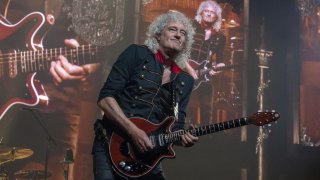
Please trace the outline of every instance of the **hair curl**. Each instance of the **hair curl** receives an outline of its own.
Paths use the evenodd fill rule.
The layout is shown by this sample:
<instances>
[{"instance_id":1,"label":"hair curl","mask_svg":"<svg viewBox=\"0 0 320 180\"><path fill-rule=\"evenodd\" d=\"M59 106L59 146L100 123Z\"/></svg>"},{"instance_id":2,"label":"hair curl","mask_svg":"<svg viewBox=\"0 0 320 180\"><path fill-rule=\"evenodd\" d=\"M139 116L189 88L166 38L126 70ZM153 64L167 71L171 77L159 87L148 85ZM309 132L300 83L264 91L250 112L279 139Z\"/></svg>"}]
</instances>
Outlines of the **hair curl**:
<instances>
[{"instance_id":1,"label":"hair curl","mask_svg":"<svg viewBox=\"0 0 320 180\"><path fill-rule=\"evenodd\" d=\"M206 0L208 1L204 1L200 4L196 14L195 19L198 23L201 23L202 19L201 13L203 12L205 8L210 7L212 7L216 14L218 18L217 19L213 25L213 28L217 31L219 31L221 27L222 23L222 15L221 17L222 10L220 6L217 2L210 0Z\"/></svg>"},{"instance_id":2,"label":"hair curl","mask_svg":"<svg viewBox=\"0 0 320 180\"><path fill-rule=\"evenodd\" d=\"M195 31L193 26L189 19L182 13L180 12L172 10L168 12L157 17L150 25L147 34L147 38L144 43L153 53L157 52L159 48L159 43L156 37L159 34L163 31L167 24L167 23L171 21L178 22L184 25L187 33L185 46L181 52L180 52L175 60L175 62L180 68L184 68L186 63L190 57L191 47L193 42L193 38Z\"/></svg>"}]
</instances>

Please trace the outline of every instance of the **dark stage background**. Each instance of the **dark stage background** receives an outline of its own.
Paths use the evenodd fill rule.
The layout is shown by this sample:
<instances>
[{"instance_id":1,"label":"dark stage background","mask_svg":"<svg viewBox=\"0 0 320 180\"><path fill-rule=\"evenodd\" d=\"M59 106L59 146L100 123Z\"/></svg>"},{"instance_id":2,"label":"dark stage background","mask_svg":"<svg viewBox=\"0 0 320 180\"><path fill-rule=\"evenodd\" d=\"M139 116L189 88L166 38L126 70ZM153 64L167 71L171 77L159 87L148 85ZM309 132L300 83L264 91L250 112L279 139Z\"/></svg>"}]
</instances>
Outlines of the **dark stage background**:
<instances>
[{"instance_id":1,"label":"dark stage background","mask_svg":"<svg viewBox=\"0 0 320 180\"><path fill-rule=\"evenodd\" d=\"M140 44L144 42L146 29L154 17L169 10L177 10L186 14L190 19L194 19L198 7L202 0L74 0L0 0L0 79L1 116L0 123L0 178L8 175L10 179L22 179L16 173L22 170L29 172L46 169L45 160L48 156L47 168L51 175L48 179L65 179L66 164L65 159L66 149L72 149L74 162L69 163L69 179L80 180L93 179L92 172L91 147L93 138L93 123L101 114L96 105L97 95L110 70L113 63L121 52L130 44L135 43ZM299 0L217 0L223 9L222 17L224 21L221 30L227 38L223 62L227 64L242 64L241 67L221 72L210 81L214 87L211 115L207 120L199 116L201 110L191 98L186 125L193 124L197 126L210 123L218 123L250 115L260 110L257 100L260 74L259 58L255 50L263 49L274 52L269 59L269 66L266 70L264 98L264 109L280 111L281 117L277 123L264 129L269 132L267 138L263 140L263 167L262 179L259 179L259 156L256 152L257 139L259 128L253 125L212 134L201 138L196 146L189 148L175 147L177 157L173 160L166 160L162 163L167 179L179 179L192 180L196 179L245 180L320 180L320 154L319 149L320 139L318 113L319 91L319 40L319 7L317 1ZM40 80L48 98L48 105L33 106L15 104L18 97L30 99L26 85L30 73L20 73L15 77L10 77L8 61L11 53L17 52L21 58L29 57L29 61L40 56L32 54L35 49L26 44L30 38L29 32L36 31L32 27L40 21L41 15L29 20L24 18L35 11L45 15L52 15L55 20L53 25L43 26L49 29L43 40L37 43L42 44L44 49L51 49L65 47L63 42L65 38L76 38L82 43L99 46L99 53L96 60L100 65L96 71L90 73L86 80L67 81L58 86L54 84L49 72L49 66L37 68L38 62L29 64L30 72L36 72L36 79ZM12 151L20 153L20 157L13 159L8 158ZM10 27L19 23L23 24L16 29Z\"/></svg>"}]
</instances>

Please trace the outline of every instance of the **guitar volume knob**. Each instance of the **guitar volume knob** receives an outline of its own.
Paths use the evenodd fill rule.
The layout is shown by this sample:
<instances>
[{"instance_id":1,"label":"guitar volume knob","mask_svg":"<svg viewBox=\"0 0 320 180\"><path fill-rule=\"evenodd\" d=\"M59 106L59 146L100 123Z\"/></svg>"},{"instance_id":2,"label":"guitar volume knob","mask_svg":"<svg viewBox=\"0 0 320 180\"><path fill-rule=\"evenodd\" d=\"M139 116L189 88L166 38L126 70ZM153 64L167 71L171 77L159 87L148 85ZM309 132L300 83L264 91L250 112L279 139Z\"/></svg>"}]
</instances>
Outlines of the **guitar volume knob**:
<instances>
[{"instance_id":1,"label":"guitar volume knob","mask_svg":"<svg viewBox=\"0 0 320 180\"><path fill-rule=\"evenodd\" d=\"M123 168L124 166L125 168L126 164L124 161L120 161L119 166Z\"/></svg>"},{"instance_id":2,"label":"guitar volume knob","mask_svg":"<svg viewBox=\"0 0 320 180\"><path fill-rule=\"evenodd\" d=\"M125 166L124 170L125 168L125 171L129 172L131 170L131 166Z\"/></svg>"}]
</instances>

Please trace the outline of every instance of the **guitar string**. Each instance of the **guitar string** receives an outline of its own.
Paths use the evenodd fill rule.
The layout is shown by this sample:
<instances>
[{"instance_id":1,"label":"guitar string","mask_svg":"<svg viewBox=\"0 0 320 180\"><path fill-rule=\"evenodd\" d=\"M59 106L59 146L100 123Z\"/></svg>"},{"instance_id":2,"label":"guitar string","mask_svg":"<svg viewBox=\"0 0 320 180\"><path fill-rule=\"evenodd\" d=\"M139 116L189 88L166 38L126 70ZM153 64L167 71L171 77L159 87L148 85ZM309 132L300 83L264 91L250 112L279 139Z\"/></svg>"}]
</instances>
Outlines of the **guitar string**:
<instances>
[{"instance_id":1,"label":"guitar string","mask_svg":"<svg viewBox=\"0 0 320 180\"><path fill-rule=\"evenodd\" d=\"M47 54L64 54L62 53L60 53L60 49L64 52L65 52L67 49L68 53L73 54L70 52L77 51L77 49L75 48L70 48L72 49L68 48L69 49L62 48L54 48L52 49L42 50L28 51L24 51L13 53L15 52L11 53L8 53L0 55L0 59L4 59L8 57L13 56L15 54L19 55L25 53L23 54L29 53L30 55L30 53L34 54L35 53L39 55L39 54L43 52L47 52ZM81 52L85 52L86 53L91 51L89 50L95 51L98 49L96 48L89 48L85 47L85 49L81 48L78 48L78 50L81 54Z\"/></svg>"},{"instance_id":2,"label":"guitar string","mask_svg":"<svg viewBox=\"0 0 320 180\"><path fill-rule=\"evenodd\" d=\"M3 64L8 63L15 61L16 62L20 62L26 60L40 60L39 58L43 59L44 58L52 57L50 54L49 56L47 55L52 53L40 53L42 52L38 53L31 53L33 54L27 53L18 53L15 55L10 55L6 57L0 57L0 62L1 63ZM74 53L69 53L71 52L66 53L53 53L54 54L55 54L54 57L57 55L64 55L68 56L75 55L83 55L88 54L91 52L89 51L80 51L82 52ZM11 58L19 60L7 60L10 56ZM1 61L2 59L7 61ZM21 58L24 58L24 60L20 60L22 59ZM96 52L95 50L94 54ZM21 59L17 59L19 58L20 58Z\"/></svg>"},{"instance_id":3,"label":"guitar string","mask_svg":"<svg viewBox=\"0 0 320 180\"><path fill-rule=\"evenodd\" d=\"M4 69L4 65L9 66L5 64L15 63L18 64L19 62L20 68L16 64L14 68L14 72L18 70L22 72L27 72L47 69L50 67L49 63L58 55L56 54L63 55L69 57L76 57L76 61L72 58L74 62L71 64L88 64L91 62L96 62L98 58L97 57L99 47L95 46L87 45L83 45L77 48L60 48L48 49L36 51L28 51L8 54L4 54L4 56L0 55L0 78L6 73L10 73L12 68L13 67L9 67L9 71ZM14 60L3 61L3 59L7 59L10 55L14 57ZM89 54L89 59L88 57Z\"/></svg>"},{"instance_id":4,"label":"guitar string","mask_svg":"<svg viewBox=\"0 0 320 180\"><path fill-rule=\"evenodd\" d=\"M176 136L178 135L182 135L188 132L189 132L194 135L199 136L208 134L232 128L240 127L243 126L248 125L248 124L245 118L237 118L239 119L234 119L229 121L213 124L211 124L192 129L181 131L176 131L169 134L168 135L169 139L165 142L171 143L175 141L176 139L177 138L181 138ZM236 121L238 121L238 125L237 123Z\"/></svg>"},{"instance_id":5,"label":"guitar string","mask_svg":"<svg viewBox=\"0 0 320 180\"><path fill-rule=\"evenodd\" d=\"M188 132L192 133L191 134L199 136L208 134L238 127L245 126L251 124L248 120L249 119L248 118L237 118L239 119L235 119L219 123L206 125L207 126L200 126L202 127L186 130L181 131L177 131L167 134L159 134L165 136L167 135L168 139L164 141L167 143L171 143L177 140L177 138L181 137L178 135L182 135ZM268 114L264 114L260 113L254 115L249 118L254 120L256 121L259 119L271 119L270 122L274 121L278 118L275 118L275 117L277 113L272 113L271 116L269 111Z\"/></svg>"},{"instance_id":6,"label":"guitar string","mask_svg":"<svg viewBox=\"0 0 320 180\"><path fill-rule=\"evenodd\" d=\"M33 59L32 60L39 61L41 60L39 58L43 59L44 57L44 61L48 61L47 57L52 57L50 56L45 56L49 54L50 54L70 56L73 55L82 55L91 53L95 53L97 52L97 48L90 48L84 47L87 49L79 48L78 47L78 52L73 52L74 50L77 51L76 48L72 49L67 49L68 52L66 53L62 53L65 51L64 48L61 54L60 52L60 48L50 49L46 50L32 51L28 51L13 53L8 53L1 55L0 56L0 64L3 64L15 62L21 62L27 60L31 60L26 58L33 58L32 57L35 53L35 58ZM1 61L10 58L8 57L12 57L15 59L19 59L17 60L13 60ZM20 59L22 58L25 58L24 60ZM53 60L48 60L51 61Z\"/></svg>"}]
</instances>

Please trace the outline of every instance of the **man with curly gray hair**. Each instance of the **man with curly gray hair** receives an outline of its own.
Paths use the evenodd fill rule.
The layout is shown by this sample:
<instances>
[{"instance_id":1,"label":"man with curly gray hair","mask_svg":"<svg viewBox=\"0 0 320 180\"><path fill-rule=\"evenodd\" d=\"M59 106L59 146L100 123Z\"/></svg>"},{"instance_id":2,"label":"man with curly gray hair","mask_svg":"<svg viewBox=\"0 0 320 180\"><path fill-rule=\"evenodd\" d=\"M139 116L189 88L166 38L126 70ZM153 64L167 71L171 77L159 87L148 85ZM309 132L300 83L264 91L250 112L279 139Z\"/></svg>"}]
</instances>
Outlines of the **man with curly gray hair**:
<instances>
[{"instance_id":1,"label":"man with curly gray hair","mask_svg":"<svg viewBox=\"0 0 320 180\"><path fill-rule=\"evenodd\" d=\"M165 147L157 145L158 138L150 138L152 132L152 136L157 136L158 130L151 130L155 125L166 124L169 116L174 117L173 132L184 129L186 114L186 109L192 89L194 80L191 76L182 70L189 57L190 51L192 44L194 31L191 24L186 16L179 12L173 11L158 16L153 23L149 26L148 37L144 46L136 45L130 45L119 57L113 66L111 71L106 81L99 94L98 105L104 113L103 120L98 120L95 124L95 129L96 135L93 146L94 176L95 180L116 179L131 178L161 180L165 179L159 161L159 156ZM189 147L195 144L199 139L188 132L178 137L178 145ZM124 144L121 148L114 150L115 146L112 137L119 135L125 140ZM124 157L117 163L117 157ZM105 144L109 144L109 148L105 148ZM168 152L171 145L167 145ZM138 116L139 121L135 121Z\"/></svg>"},{"instance_id":2,"label":"man with curly gray hair","mask_svg":"<svg viewBox=\"0 0 320 180\"><path fill-rule=\"evenodd\" d=\"M165 27L167 23L167 22L172 21L178 22L184 25L187 33L185 36L186 42L185 40L185 45L180 47L184 47L184 49L177 54L177 56L174 61L181 68L185 68L185 63L188 59L190 55L191 45L192 47L194 32L195 34L194 29L188 18L183 14L179 12L174 10L170 10L169 12L158 17L157 18L149 27L147 34L147 38L144 43L151 51L155 53L158 51L159 47L159 42L157 38L158 35L162 32Z\"/></svg>"},{"instance_id":3,"label":"man with curly gray hair","mask_svg":"<svg viewBox=\"0 0 320 180\"><path fill-rule=\"evenodd\" d=\"M218 67L225 66L224 62L224 51L226 40L225 35L220 31L222 22L222 10L219 4L215 1L207 0L202 2L199 6L195 17L194 24L196 29L194 38L194 42L192 46L191 53L191 59L189 63L194 69L187 65L187 70L196 79L195 86L195 90L191 98L192 104L187 111L194 112L194 108L199 111L190 116L192 121L202 125L213 123L213 110L214 94L212 82L208 82L217 72L212 70L207 72L200 75L197 73L204 69L208 69L216 66ZM200 85L201 82L206 82L208 83L203 83Z\"/></svg>"},{"instance_id":4,"label":"man with curly gray hair","mask_svg":"<svg viewBox=\"0 0 320 180\"><path fill-rule=\"evenodd\" d=\"M199 24L203 24L205 26L211 26L216 32L220 31L221 26L222 22L222 18L221 13L222 15L222 10L220 6L217 2L210 0L206 0L208 1L204 1L200 4L196 14L195 19Z\"/></svg>"}]
</instances>

